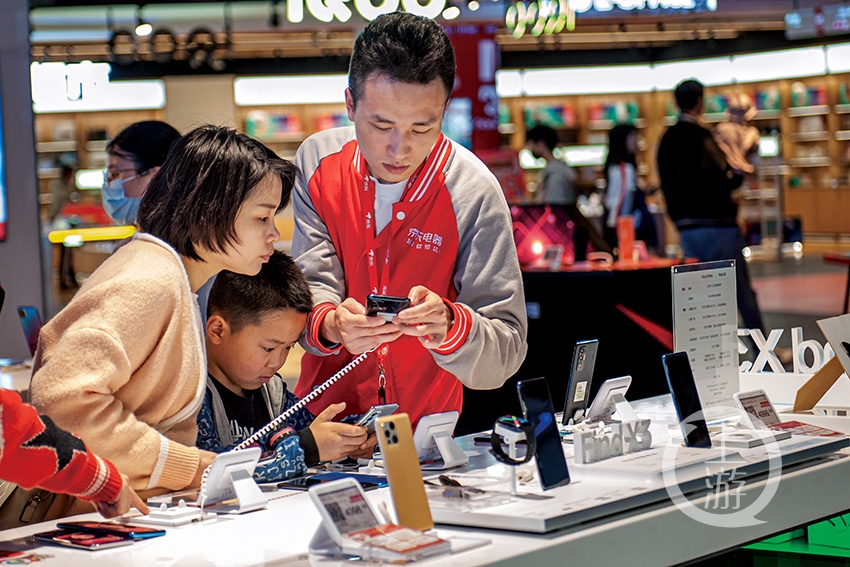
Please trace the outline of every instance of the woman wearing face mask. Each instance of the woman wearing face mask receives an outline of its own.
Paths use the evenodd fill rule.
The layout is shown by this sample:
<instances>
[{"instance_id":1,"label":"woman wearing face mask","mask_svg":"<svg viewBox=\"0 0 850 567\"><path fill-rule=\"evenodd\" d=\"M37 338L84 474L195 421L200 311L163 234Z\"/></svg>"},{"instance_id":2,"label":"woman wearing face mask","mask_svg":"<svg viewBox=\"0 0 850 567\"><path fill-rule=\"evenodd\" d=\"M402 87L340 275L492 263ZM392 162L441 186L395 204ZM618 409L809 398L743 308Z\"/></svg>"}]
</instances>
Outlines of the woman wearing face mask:
<instances>
[{"instance_id":1,"label":"woman wearing face mask","mask_svg":"<svg viewBox=\"0 0 850 567\"><path fill-rule=\"evenodd\" d=\"M141 121L126 127L107 145L108 164L104 176L104 184L102 190L102 201L104 209L113 220L122 225L129 225L135 223L140 200L152 178L164 162L171 146L180 136L179 132L166 123L158 121Z\"/></svg>"}]
</instances>

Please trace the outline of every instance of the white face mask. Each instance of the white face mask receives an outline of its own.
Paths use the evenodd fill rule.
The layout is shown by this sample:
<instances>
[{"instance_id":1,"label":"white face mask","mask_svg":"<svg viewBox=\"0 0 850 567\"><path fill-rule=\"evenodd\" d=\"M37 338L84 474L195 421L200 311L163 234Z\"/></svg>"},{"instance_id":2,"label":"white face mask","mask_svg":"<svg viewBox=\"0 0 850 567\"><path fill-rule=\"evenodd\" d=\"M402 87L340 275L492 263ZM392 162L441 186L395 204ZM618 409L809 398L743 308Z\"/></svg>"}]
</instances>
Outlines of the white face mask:
<instances>
[{"instance_id":1,"label":"white face mask","mask_svg":"<svg viewBox=\"0 0 850 567\"><path fill-rule=\"evenodd\" d=\"M131 225L135 223L136 218L138 211L141 197L126 197L124 190L123 183L140 176L136 175L126 179L117 178L103 184L102 189L102 201L104 209L111 218L117 222L124 225Z\"/></svg>"}]
</instances>

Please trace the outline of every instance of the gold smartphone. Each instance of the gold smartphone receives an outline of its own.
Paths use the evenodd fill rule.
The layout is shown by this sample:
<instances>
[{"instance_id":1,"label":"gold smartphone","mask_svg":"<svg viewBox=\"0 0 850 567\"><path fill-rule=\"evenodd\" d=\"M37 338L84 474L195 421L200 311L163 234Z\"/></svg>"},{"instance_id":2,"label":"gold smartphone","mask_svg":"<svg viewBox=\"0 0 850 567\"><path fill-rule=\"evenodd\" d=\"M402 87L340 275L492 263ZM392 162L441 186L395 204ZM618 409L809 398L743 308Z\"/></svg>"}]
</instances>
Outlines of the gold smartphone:
<instances>
[{"instance_id":1,"label":"gold smartphone","mask_svg":"<svg viewBox=\"0 0 850 567\"><path fill-rule=\"evenodd\" d=\"M432 529L434 525L413 440L411 425L407 413L400 413L389 416L381 417L376 420L379 444L399 524L406 527L421 530Z\"/></svg>"}]
</instances>

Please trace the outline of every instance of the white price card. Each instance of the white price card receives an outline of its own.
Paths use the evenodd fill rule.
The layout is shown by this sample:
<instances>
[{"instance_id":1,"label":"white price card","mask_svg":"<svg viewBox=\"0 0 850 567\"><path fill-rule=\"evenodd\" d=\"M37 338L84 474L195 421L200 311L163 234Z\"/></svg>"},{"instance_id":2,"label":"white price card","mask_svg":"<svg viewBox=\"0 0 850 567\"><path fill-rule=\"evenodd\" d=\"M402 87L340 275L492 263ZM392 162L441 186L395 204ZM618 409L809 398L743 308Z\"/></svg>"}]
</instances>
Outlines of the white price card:
<instances>
[{"instance_id":1,"label":"white price card","mask_svg":"<svg viewBox=\"0 0 850 567\"><path fill-rule=\"evenodd\" d=\"M710 408L733 407L732 395L739 391L739 375L737 361L737 313L735 260L720 261L672 266L674 351L687 352L693 372L702 406L708 417L716 417Z\"/></svg>"}]
</instances>

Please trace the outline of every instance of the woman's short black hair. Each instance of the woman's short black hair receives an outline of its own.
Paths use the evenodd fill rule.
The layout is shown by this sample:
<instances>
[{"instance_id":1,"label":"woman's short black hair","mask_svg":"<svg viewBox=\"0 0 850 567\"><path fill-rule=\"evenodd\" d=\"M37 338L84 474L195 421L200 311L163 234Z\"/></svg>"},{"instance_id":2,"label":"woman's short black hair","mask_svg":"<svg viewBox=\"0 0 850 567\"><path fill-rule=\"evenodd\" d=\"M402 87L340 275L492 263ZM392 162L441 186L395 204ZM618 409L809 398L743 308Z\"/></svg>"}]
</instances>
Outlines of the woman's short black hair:
<instances>
[{"instance_id":1,"label":"woman's short black hair","mask_svg":"<svg viewBox=\"0 0 850 567\"><path fill-rule=\"evenodd\" d=\"M137 122L125 128L114 137L107 145L107 152L132 161L138 173L145 173L154 167L161 166L164 162L172 145L180 136L179 132L167 123L152 120Z\"/></svg>"},{"instance_id":2,"label":"woman's short black hair","mask_svg":"<svg viewBox=\"0 0 850 567\"><path fill-rule=\"evenodd\" d=\"M304 274L287 254L276 251L262 267L259 273L253 276L235 273L225 270L219 273L210 291L208 302L208 311L210 315L217 314L227 321L232 331L236 332L248 326L260 323L263 317L274 312L284 310L294 310L299 313L308 314L312 309L313 305L311 292Z\"/></svg>"},{"instance_id":3,"label":"woman's short black hair","mask_svg":"<svg viewBox=\"0 0 850 567\"><path fill-rule=\"evenodd\" d=\"M414 84L428 84L439 77L446 90L446 102L453 91L456 67L453 47L444 29L437 23L427 18L404 12L394 12L379 16L367 25L355 40L349 67L349 87L355 104L362 96L364 83L375 71L395 81Z\"/></svg>"},{"instance_id":4,"label":"woman's short black hair","mask_svg":"<svg viewBox=\"0 0 850 567\"><path fill-rule=\"evenodd\" d=\"M140 229L170 243L180 255L201 261L198 248L222 253L226 246L237 242L235 222L240 209L257 185L269 175L278 177L283 185L278 212L288 204L295 178L295 166L255 139L229 128L206 125L191 131L176 142L161 168L152 180L140 203L137 221Z\"/></svg>"}]
</instances>

